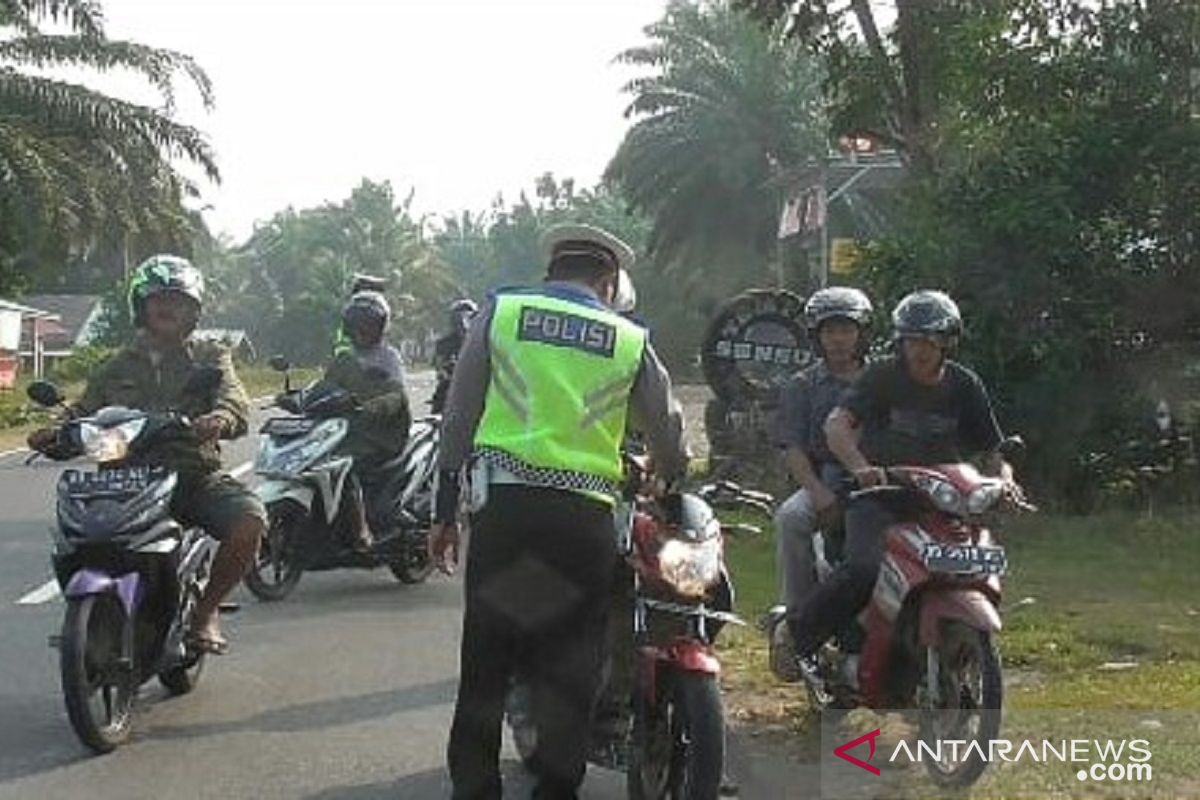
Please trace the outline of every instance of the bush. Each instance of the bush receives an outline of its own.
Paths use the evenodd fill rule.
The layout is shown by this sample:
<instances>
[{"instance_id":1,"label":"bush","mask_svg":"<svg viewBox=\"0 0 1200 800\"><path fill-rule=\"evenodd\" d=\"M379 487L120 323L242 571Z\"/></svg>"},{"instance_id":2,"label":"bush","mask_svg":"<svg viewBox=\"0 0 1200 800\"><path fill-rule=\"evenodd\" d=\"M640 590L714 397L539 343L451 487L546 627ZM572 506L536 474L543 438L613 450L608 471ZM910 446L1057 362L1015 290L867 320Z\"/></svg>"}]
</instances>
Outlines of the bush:
<instances>
[{"instance_id":1,"label":"bush","mask_svg":"<svg viewBox=\"0 0 1200 800\"><path fill-rule=\"evenodd\" d=\"M68 357L55 366L51 372L51 377L56 383L67 384L86 381L94 372L113 352L112 348L98 344L93 344L78 348Z\"/></svg>"}]
</instances>

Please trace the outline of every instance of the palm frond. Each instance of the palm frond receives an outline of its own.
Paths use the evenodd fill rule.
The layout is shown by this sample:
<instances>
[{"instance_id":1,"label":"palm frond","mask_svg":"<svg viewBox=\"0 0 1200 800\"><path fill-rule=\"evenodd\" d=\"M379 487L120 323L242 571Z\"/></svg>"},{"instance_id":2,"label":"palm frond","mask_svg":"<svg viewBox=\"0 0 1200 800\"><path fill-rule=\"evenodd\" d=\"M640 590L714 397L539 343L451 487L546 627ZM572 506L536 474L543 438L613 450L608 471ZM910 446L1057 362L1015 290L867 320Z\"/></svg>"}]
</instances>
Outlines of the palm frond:
<instances>
[{"instance_id":1,"label":"palm frond","mask_svg":"<svg viewBox=\"0 0 1200 800\"><path fill-rule=\"evenodd\" d=\"M42 68L61 66L91 67L103 71L119 68L129 69L147 78L163 97L169 109L174 106L174 78L181 74L187 77L197 89L206 108L211 108L213 101L212 85L208 76L193 58L175 51L151 47L132 42L103 40L99 41L77 36L44 35L36 34L0 42L0 60Z\"/></svg>"},{"instance_id":2,"label":"palm frond","mask_svg":"<svg viewBox=\"0 0 1200 800\"><path fill-rule=\"evenodd\" d=\"M7 114L35 119L51 130L68 131L80 136L98 136L102 134L118 134L140 142L152 144L165 154L186 159L202 167L211 180L220 180L213 153L205 137L196 129L176 122L149 108L113 98L79 85L43 77L24 74L10 67L0 67L0 106Z\"/></svg>"}]
</instances>

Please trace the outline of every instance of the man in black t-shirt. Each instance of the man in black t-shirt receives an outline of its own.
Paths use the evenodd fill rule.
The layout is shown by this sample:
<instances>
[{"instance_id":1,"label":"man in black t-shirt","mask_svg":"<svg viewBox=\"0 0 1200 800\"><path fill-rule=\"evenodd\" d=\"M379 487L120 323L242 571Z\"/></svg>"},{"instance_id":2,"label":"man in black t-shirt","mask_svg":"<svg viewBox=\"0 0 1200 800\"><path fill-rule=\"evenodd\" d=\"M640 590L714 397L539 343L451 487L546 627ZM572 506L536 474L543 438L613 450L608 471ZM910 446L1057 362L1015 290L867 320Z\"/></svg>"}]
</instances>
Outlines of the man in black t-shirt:
<instances>
[{"instance_id":1,"label":"man in black t-shirt","mask_svg":"<svg viewBox=\"0 0 1200 800\"><path fill-rule=\"evenodd\" d=\"M882 466L957 463L982 454L984 471L1012 481L1012 470L998 452L1003 439L984 385L972 371L949 359L961 335L962 321L957 306L944 292L922 291L907 295L895 308L892 318L898 354L870 366L855 385L847 389L825 424L829 448L863 488L879 485L884 479ZM853 620L869 600L882 557L882 532L896 520L896 510L869 496L851 501L846 514L845 562L809 598L799 613L789 617L799 658L810 657L829 636Z\"/></svg>"}]
</instances>

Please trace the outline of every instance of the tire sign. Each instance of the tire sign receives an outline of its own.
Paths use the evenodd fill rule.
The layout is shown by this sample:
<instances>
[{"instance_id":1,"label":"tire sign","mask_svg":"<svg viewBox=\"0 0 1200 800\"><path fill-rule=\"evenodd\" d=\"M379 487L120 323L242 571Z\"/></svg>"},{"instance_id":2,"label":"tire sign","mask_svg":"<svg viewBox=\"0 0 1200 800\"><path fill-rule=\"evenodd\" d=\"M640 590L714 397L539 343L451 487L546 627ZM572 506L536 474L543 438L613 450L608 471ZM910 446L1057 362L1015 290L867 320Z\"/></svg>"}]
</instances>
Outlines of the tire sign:
<instances>
[{"instance_id":1,"label":"tire sign","mask_svg":"<svg viewBox=\"0 0 1200 800\"><path fill-rule=\"evenodd\" d=\"M769 407L777 403L778 390L789 378L808 364L813 357L805 329L803 314L804 299L788 290L749 290L730 301L709 327L701 352L701 362L706 379L717 395L729 405L758 404Z\"/></svg>"}]
</instances>

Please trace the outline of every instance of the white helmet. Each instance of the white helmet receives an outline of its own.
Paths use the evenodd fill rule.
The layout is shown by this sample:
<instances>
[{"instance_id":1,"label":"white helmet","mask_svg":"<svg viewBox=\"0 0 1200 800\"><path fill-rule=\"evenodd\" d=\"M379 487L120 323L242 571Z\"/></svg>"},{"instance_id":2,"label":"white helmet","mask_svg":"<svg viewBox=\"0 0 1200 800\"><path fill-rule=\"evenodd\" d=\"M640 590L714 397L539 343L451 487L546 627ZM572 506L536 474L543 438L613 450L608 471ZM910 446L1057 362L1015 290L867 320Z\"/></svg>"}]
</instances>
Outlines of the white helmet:
<instances>
[{"instance_id":1,"label":"white helmet","mask_svg":"<svg viewBox=\"0 0 1200 800\"><path fill-rule=\"evenodd\" d=\"M633 312L636 306L637 295L635 286L630 275L626 269L619 269L617 283L611 307L615 311L620 314L628 314Z\"/></svg>"}]
</instances>

